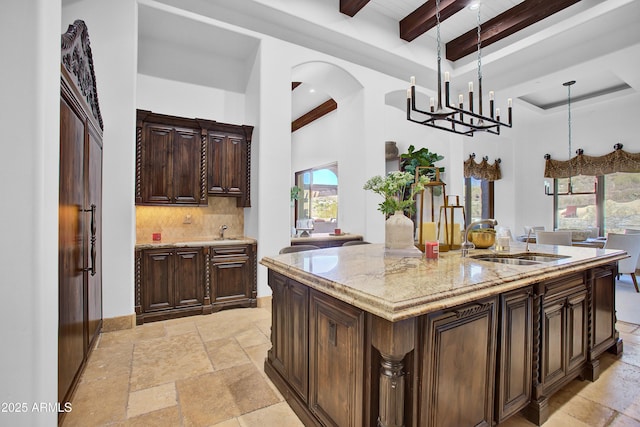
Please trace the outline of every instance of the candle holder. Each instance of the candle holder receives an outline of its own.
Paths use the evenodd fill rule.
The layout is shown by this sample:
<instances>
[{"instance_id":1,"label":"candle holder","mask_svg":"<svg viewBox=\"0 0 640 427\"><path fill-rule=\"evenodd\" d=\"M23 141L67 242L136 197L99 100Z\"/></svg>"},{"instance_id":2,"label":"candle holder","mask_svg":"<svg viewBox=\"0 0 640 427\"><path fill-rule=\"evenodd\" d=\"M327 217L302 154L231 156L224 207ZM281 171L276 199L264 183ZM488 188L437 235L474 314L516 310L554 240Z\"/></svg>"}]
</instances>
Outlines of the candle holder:
<instances>
[{"instance_id":1,"label":"candle holder","mask_svg":"<svg viewBox=\"0 0 640 427\"><path fill-rule=\"evenodd\" d=\"M450 250L457 250L461 248L461 234L466 226L466 220L464 206L459 204L459 196L455 195L451 195L444 198L444 204L440 208L438 223L437 227L438 233L439 248L440 252L446 252Z\"/></svg>"},{"instance_id":2,"label":"candle holder","mask_svg":"<svg viewBox=\"0 0 640 427\"><path fill-rule=\"evenodd\" d=\"M446 197L445 184L441 179L439 167L425 166L418 166L415 170L415 181L417 182L420 175L427 175L432 177L431 181L425 184L425 189L417 193L415 197L416 205L416 240L415 245L424 253L426 241L437 241L437 235L436 218L440 208L444 204Z\"/></svg>"}]
</instances>

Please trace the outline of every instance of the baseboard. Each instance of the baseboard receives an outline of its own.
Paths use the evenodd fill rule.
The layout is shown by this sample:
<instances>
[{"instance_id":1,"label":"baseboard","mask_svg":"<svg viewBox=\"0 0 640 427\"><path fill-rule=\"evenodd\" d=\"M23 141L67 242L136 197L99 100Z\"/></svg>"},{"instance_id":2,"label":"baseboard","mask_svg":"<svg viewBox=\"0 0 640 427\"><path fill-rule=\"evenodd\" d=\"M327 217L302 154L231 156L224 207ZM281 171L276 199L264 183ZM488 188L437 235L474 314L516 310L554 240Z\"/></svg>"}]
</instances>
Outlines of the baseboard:
<instances>
[{"instance_id":1,"label":"baseboard","mask_svg":"<svg viewBox=\"0 0 640 427\"><path fill-rule=\"evenodd\" d=\"M272 296L266 296L262 297L258 297L257 300L257 307L262 308L266 308L270 309L271 308L272 300Z\"/></svg>"},{"instance_id":2,"label":"baseboard","mask_svg":"<svg viewBox=\"0 0 640 427\"><path fill-rule=\"evenodd\" d=\"M135 313L130 315L122 316L111 318L107 318L103 319L102 332L111 332L121 330L131 329L135 326L136 318Z\"/></svg>"}]
</instances>

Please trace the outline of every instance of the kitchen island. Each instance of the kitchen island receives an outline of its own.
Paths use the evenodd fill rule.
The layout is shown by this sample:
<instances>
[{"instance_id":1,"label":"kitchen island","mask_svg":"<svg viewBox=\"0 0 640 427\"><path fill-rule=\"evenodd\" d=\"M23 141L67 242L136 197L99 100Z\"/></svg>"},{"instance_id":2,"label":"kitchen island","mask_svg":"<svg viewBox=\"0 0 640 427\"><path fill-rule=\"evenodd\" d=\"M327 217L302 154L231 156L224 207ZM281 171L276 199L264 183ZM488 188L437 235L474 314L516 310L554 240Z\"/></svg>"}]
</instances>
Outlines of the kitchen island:
<instances>
[{"instance_id":1,"label":"kitchen island","mask_svg":"<svg viewBox=\"0 0 640 427\"><path fill-rule=\"evenodd\" d=\"M265 362L265 371L305 425L370 426L457 426L494 425L521 411L530 421L541 425L549 416L548 398L576 377L596 380L599 375L599 357L604 351L622 352L622 343L615 328L615 278L618 260L627 256L623 251L599 249L536 245L531 251L547 255L543 262L528 261L500 263L472 258L492 252L485 250L472 251L470 257L462 258L459 252L447 252L435 260L385 256L384 245L372 244L292 253L263 258L260 262L269 269L269 285L273 291L271 347ZM500 256L506 258L525 252L524 244Z\"/></svg>"}]
</instances>

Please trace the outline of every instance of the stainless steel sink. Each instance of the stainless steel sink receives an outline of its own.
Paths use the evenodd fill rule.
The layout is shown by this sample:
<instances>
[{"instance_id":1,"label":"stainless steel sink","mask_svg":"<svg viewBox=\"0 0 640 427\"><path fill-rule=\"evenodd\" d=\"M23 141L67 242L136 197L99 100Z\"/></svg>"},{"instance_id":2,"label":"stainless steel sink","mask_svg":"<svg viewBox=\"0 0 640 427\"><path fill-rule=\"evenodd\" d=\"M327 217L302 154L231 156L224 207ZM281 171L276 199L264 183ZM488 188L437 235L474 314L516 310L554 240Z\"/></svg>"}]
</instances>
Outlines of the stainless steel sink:
<instances>
[{"instance_id":1,"label":"stainless steel sink","mask_svg":"<svg viewBox=\"0 0 640 427\"><path fill-rule=\"evenodd\" d=\"M515 265L532 265L547 262L551 262L570 257L563 255L540 253L517 253L515 254L486 254L471 256L470 258L482 261L496 262L501 263Z\"/></svg>"},{"instance_id":2,"label":"stainless steel sink","mask_svg":"<svg viewBox=\"0 0 640 427\"><path fill-rule=\"evenodd\" d=\"M507 257L503 257L487 255L483 255L481 256L476 256L470 257L477 260L484 261L494 262L513 265L532 265L539 264L539 262L530 260L522 259Z\"/></svg>"}]
</instances>

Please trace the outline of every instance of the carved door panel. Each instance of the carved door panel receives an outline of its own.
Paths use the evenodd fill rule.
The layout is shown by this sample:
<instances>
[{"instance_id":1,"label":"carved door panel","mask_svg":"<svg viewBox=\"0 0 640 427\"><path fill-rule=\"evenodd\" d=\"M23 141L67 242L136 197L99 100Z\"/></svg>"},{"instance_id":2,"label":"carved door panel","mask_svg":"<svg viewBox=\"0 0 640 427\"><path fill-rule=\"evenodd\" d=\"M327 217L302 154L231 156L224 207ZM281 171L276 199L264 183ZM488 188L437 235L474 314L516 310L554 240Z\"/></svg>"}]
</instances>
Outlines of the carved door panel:
<instances>
[{"instance_id":1,"label":"carved door panel","mask_svg":"<svg viewBox=\"0 0 640 427\"><path fill-rule=\"evenodd\" d=\"M250 286L247 279L250 277L249 264L249 256L236 256L227 258L213 258L212 267L213 304L222 303L238 300L244 300L250 298Z\"/></svg>"},{"instance_id":2,"label":"carved door panel","mask_svg":"<svg viewBox=\"0 0 640 427\"><path fill-rule=\"evenodd\" d=\"M311 411L327 426L358 427L362 425L362 392L363 366L364 316L362 311L311 289L310 294L310 325L309 406Z\"/></svg>"},{"instance_id":3,"label":"carved door panel","mask_svg":"<svg viewBox=\"0 0 640 427\"><path fill-rule=\"evenodd\" d=\"M93 135L89 134L88 149L88 156L89 168L87 190L87 200L85 204L85 238L88 243L88 249L85 262L87 266L87 326L88 344L90 345L96 337L101 327L102 319L102 200L102 145Z\"/></svg>"},{"instance_id":4,"label":"carved door panel","mask_svg":"<svg viewBox=\"0 0 640 427\"><path fill-rule=\"evenodd\" d=\"M491 298L450 310L427 315L423 332L423 355L422 367L423 377L420 410L420 425L439 427L493 425L495 372L496 312L497 298ZM464 412L458 409L465 408Z\"/></svg>"},{"instance_id":5,"label":"carved door panel","mask_svg":"<svg viewBox=\"0 0 640 427\"><path fill-rule=\"evenodd\" d=\"M532 290L530 287L504 294L500 297L500 318L499 333L500 339L498 355L497 378L497 423L501 422L526 406L531 399L532 387L532 338L533 334L532 299Z\"/></svg>"},{"instance_id":6,"label":"carved door panel","mask_svg":"<svg viewBox=\"0 0 640 427\"><path fill-rule=\"evenodd\" d=\"M143 273L142 277L143 307L143 311L147 312L170 309L175 307L175 295L173 275L174 272L173 253L170 249L154 249L143 251Z\"/></svg>"},{"instance_id":7,"label":"carved door panel","mask_svg":"<svg viewBox=\"0 0 640 427\"><path fill-rule=\"evenodd\" d=\"M268 281L272 291L272 314L271 337L272 346L269 352L269 357L274 368L279 371L282 376L288 378L287 363L287 359L288 345L290 340L287 329L287 324L289 321L289 311L286 297L288 284L288 279L281 275L270 270Z\"/></svg>"},{"instance_id":8,"label":"carved door panel","mask_svg":"<svg viewBox=\"0 0 640 427\"><path fill-rule=\"evenodd\" d=\"M586 291L568 297L566 306L567 314L567 371L570 371L585 362L587 358L587 306Z\"/></svg>"},{"instance_id":9,"label":"carved door panel","mask_svg":"<svg viewBox=\"0 0 640 427\"><path fill-rule=\"evenodd\" d=\"M246 153L245 145L243 137L238 135L229 135L225 141L224 154L225 171L224 172L225 177L224 181L226 186L227 193L230 195L241 196L244 191L243 180L242 178L245 171L245 166L243 166L246 162L244 153Z\"/></svg>"},{"instance_id":10,"label":"carved door panel","mask_svg":"<svg viewBox=\"0 0 640 427\"><path fill-rule=\"evenodd\" d=\"M84 122L67 102L61 98L60 107L60 172L59 195L59 242L58 263L59 286L58 365L58 398L61 402L65 398L84 359L85 340L84 319L84 264L83 255L85 248L82 216L85 196L84 191L84 145L85 137Z\"/></svg>"},{"instance_id":11,"label":"carved door panel","mask_svg":"<svg viewBox=\"0 0 640 427\"><path fill-rule=\"evenodd\" d=\"M193 248L189 249L176 249L174 257L175 268L174 271L174 279L176 294L175 300L176 302L176 307L193 306L203 305L204 301L204 295L203 252L202 248Z\"/></svg>"},{"instance_id":12,"label":"carved door panel","mask_svg":"<svg viewBox=\"0 0 640 427\"><path fill-rule=\"evenodd\" d=\"M541 363L542 367L542 383L546 385L551 384L557 380L564 378L566 374L566 347L565 343L566 337L566 316L565 303L564 299L545 302L543 307L542 332L542 347L543 351Z\"/></svg>"},{"instance_id":13,"label":"carved door panel","mask_svg":"<svg viewBox=\"0 0 640 427\"><path fill-rule=\"evenodd\" d=\"M615 325L615 282L614 267L607 267L609 268L596 269L592 281L592 316L593 332L592 353L591 357L592 359L598 356L607 349L616 343L617 335Z\"/></svg>"},{"instance_id":14,"label":"carved door panel","mask_svg":"<svg viewBox=\"0 0 640 427\"><path fill-rule=\"evenodd\" d=\"M288 318L287 333L287 368L289 383L299 394L303 401L307 402L308 398L308 334L309 322L308 320L309 288L294 281L289 281L287 291Z\"/></svg>"},{"instance_id":15,"label":"carved door panel","mask_svg":"<svg viewBox=\"0 0 640 427\"><path fill-rule=\"evenodd\" d=\"M247 145L245 139L240 135L216 133L209 132L209 149L210 157L208 177L208 190L209 194L228 196L242 196L246 190L246 179Z\"/></svg>"},{"instance_id":16,"label":"carved door panel","mask_svg":"<svg viewBox=\"0 0 640 427\"><path fill-rule=\"evenodd\" d=\"M173 145L173 131L171 127L167 126L152 124L145 124L143 130L142 167L142 180L141 184L142 198L142 203L164 204L168 204L172 203L171 184L173 173L172 153Z\"/></svg>"},{"instance_id":17,"label":"carved door panel","mask_svg":"<svg viewBox=\"0 0 640 427\"><path fill-rule=\"evenodd\" d=\"M201 143L200 132L195 130L189 129L176 128L174 131L172 153L172 189L173 203L178 204L187 204L191 205L198 204L200 199L200 173Z\"/></svg>"}]
</instances>

